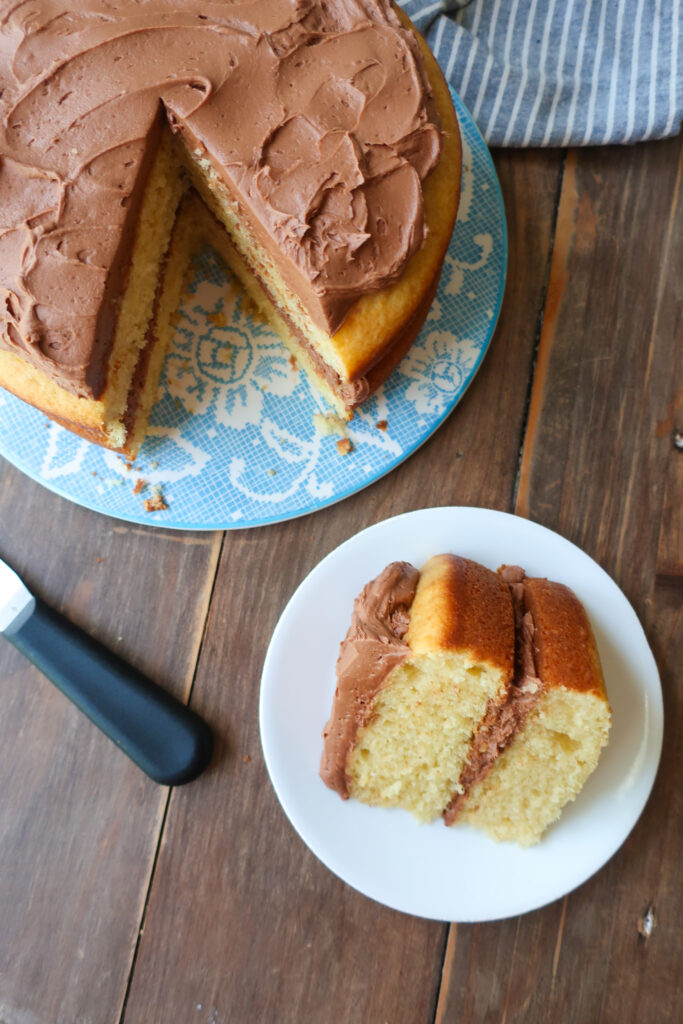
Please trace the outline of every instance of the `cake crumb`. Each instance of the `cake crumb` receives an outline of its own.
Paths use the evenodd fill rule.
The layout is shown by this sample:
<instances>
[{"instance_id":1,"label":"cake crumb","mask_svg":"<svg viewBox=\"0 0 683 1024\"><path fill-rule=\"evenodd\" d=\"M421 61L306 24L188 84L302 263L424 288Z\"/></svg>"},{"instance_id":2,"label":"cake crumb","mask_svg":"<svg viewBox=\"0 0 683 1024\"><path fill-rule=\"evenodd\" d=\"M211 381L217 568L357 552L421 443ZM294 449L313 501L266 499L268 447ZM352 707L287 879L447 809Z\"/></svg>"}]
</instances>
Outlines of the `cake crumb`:
<instances>
[{"instance_id":1,"label":"cake crumb","mask_svg":"<svg viewBox=\"0 0 683 1024\"><path fill-rule=\"evenodd\" d=\"M147 486L147 481L141 478L138 478L135 483L133 490L133 494L137 495L143 491Z\"/></svg>"},{"instance_id":2,"label":"cake crumb","mask_svg":"<svg viewBox=\"0 0 683 1024\"><path fill-rule=\"evenodd\" d=\"M153 488L153 493L152 497L143 500L143 506L146 512L150 513L154 512L167 510L169 506L166 502L160 488L157 487Z\"/></svg>"},{"instance_id":3,"label":"cake crumb","mask_svg":"<svg viewBox=\"0 0 683 1024\"><path fill-rule=\"evenodd\" d=\"M313 416L314 425L317 431L323 436L329 436L335 434L339 435L344 439L346 436L346 422L333 413L324 414L316 412Z\"/></svg>"},{"instance_id":4,"label":"cake crumb","mask_svg":"<svg viewBox=\"0 0 683 1024\"><path fill-rule=\"evenodd\" d=\"M350 454L353 450L353 446L351 442L348 438L344 438L336 442L336 447L339 454L343 456Z\"/></svg>"},{"instance_id":5,"label":"cake crumb","mask_svg":"<svg viewBox=\"0 0 683 1024\"><path fill-rule=\"evenodd\" d=\"M243 763L249 763L251 759L250 755L245 755L243 758Z\"/></svg>"},{"instance_id":6,"label":"cake crumb","mask_svg":"<svg viewBox=\"0 0 683 1024\"><path fill-rule=\"evenodd\" d=\"M299 366L295 357L293 354L290 354L289 359L289 363L291 367L294 371L298 371Z\"/></svg>"},{"instance_id":7,"label":"cake crumb","mask_svg":"<svg viewBox=\"0 0 683 1024\"><path fill-rule=\"evenodd\" d=\"M98 562L96 563L101 563L103 562L103 558L101 557L97 557L96 561Z\"/></svg>"},{"instance_id":8,"label":"cake crumb","mask_svg":"<svg viewBox=\"0 0 683 1024\"><path fill-rule=\"evenodd\" d=\"M207 319L216 326L221 328L227 326L227 319L225 313L222 311L218 311L220 312L208 314Z\"/></svg>"},{"instance_id":9,"label":"cake crumb","mask_svg":"<svg viewBox=\"0 0 683 1024\"><path fill-rule=\"evenodd\" d=\"M243 292L242 308L245 315L250 317L259 323L266 324L269 322L268 321L257 304L247 292Z\"/></svg>"},{"instance_id":10,"label":"cake crumb","mask_svg":"<svg viewBox=\"0 0 683 1024\"><path fill-rule=\"evenodd\" d=\"M386 419L382 419L376 423L376 428L382 431L386 431L388 427L388 423Z\"/></svg>"},{"instance_id":11,"label":"cake crumb","mask_svg":"<svg viewBox=\"0 0 683 1024\"><path fill-rule=\"evenodd\" d=\"M272 468L271 468L267 471L269 476L271 476L271 477L276 475L276 470Z\"/></svg>"}]
</instances>

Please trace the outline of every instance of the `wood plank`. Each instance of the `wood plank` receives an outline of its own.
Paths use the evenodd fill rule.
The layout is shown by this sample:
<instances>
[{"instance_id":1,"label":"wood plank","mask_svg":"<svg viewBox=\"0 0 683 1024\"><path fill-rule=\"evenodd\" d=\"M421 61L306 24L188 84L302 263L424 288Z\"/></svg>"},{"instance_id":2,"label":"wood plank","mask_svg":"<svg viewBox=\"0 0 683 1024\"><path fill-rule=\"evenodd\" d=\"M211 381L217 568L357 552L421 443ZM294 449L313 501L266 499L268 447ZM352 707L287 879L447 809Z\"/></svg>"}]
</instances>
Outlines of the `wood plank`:
<instances>
[{"instance_id":1,"label":"wood plank","mask_svg":"<svg viewBox=\"0 0 683 1024\"><path fill-rule=\"evenodd\" d=\"M507 154L498 163L507 201L511 242L509 290L497 337L481 371L458 410L424 448L389 477L338 506L299 521L227 536L191 703L217 721L225 744L214 769L191 789L173 793L125 1014L125 1024L171 1020L207 1022L286 1022L432 1021L440 980L447 927L390 911L358 895L323 868L295 835L277 804L260 753L257 718L258 683L266 647L282 608L301 579L326 553L361 528L393 514L430 505L480 503L509 509L513 491L539 312L542 305L561 170L560 154Z\"/></svg>"},{"instance_id":2,"label":"wood plank","mask_svg":"<svg viewBox=\"0 0 683 1024\"><path fill-rule=\"evenodd\" d=\"M3 683L0 728L0 1018L3 1024L110 1024L120 1016L168 791L147 779L5 640L0 637L0 679ZM0 554L12 563L35 593L180 697L188 697L220 546L220 535L176 534L129 526L76 507L51 494L0 460ZM178 581L182 581L182 600L178 601Z\"/></svg>"},{"instance_id":3,"label":"wood plank","mask_svg":"<svg viewBox=\"0 0 683 1024\"><path fill-rule=\"evenodd\" d=\"M681 457L672 440L680 421L681 292L680 269L683 264L683 206L680 195L681 139L634 148L581 151L568 157L516 510L574 540L603 565L627 594L644 624L660 668L668 719L663 762L646 812L622 848L603 870L564 900L514 921L458 928L452 967L440 996L438 1022L553 1021L599 1024L629 1020L666 1022L680 1019L680 956L683 907L679 865L683 828L683 806L677 784L683 697L675 679L683 659L681 620Z\"/></svg>"}]
</instances>

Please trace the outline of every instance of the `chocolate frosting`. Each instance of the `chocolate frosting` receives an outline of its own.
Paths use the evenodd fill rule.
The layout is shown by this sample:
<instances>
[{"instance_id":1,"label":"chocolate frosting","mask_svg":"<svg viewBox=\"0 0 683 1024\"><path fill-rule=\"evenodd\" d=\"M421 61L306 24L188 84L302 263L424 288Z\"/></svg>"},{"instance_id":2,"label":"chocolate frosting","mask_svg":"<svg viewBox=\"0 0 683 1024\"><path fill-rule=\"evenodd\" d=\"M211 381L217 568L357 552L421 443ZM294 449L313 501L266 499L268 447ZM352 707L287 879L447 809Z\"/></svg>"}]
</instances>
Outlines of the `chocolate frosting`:
<instances>
[{"instance_id":1,"label":"chocolate frosting","mask_svg":"<svg viewBox=\"0 0 683 1024\"><path fill-rule=\"evenodd\" d=\"M472 742L471 748L460 776L458 790L443 813L445 822L448 826L454 822L465 803L470 789L487 775L497 758L511 742L540 698L543 688L543 684L537 673L534 645L535 627L533 617L526 606L525 597L525 572L517 566L503 566L499 571L500 576L510 586L515 616L515 671L512 685L505 700L501 703L490 701L484 718Z\"/></svg>"},{"instance_id":2,"label":"chocolate frosting","mask_svg":"<svg viewBox=\"0 0 683 1024\"><path fill-rule=\"evenodd\" d=\"M333 334L358 298L395 282L425 237L421 183L437 162L441 148L438 120L415 38L402 27L388 0L70 0L9 0L0 15L0 344L20 353L73 393L93 397L101 392L142 191L162 123L166 119L196 155L208 159L239 200L240 209L318 325Z\"/></svg>"},{"instance_id":3,"label":"chocolate frosting","mask_svg":"<svg viewBox=\"0 0 683 1024\"><path fill-rule=\"evenodd\" d=\"M349 795L349 782L346 772L347 758L355 744L359 729L368 721L374 700L390 673L410 656L410 648L404 639L409 623L409 613L419 581L419 572L407 562L393 562L375 579L366 585L354 603L351 625L341 646L337 666L337 683L330 720L323 731L324 746L319 774L324 782L346 799Z\"/></svg>"}]
</instances>

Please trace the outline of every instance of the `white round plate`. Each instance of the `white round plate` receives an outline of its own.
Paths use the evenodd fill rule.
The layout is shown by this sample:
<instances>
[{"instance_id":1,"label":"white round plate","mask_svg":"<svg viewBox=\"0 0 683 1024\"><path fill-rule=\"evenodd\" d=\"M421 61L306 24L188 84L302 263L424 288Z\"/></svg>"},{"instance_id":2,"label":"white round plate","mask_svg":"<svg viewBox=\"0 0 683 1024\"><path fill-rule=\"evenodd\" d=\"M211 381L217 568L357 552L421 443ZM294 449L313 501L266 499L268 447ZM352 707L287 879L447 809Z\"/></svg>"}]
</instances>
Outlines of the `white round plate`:
<instances>
[{"instance_id":1,"label":"white round plate","mask_svg":"<svg viewBox=\"0 0 683 1024\"><path fill-rule=\"evenodd\" d=\"M503 296L507 261L507 236L502 198L493 162L476 125L459 99L454 96L463 141L463 176L458 217L433 305L415 343L394 373L357 412L347 430L354 451L341 456L336 448L337 436L324 436L316 429L314 414L329 411L302 373L293 368L280 340L265 323L252 317L241 293L211 249L205 248L195 257L171 349L166 358L146 440L132 470L123 458L79 438L0 389L0 454L39 483L80 505L132 523L193 530L257 527L317 511L361 490L395 468L425 442L450 414L475 376L492 337ZM150 514L143 508L154 487L161 487L167 508Z\"/></svg>"},{"instance_id":2,"label":"white round plate","mask_svg":"<svg viewBox=\"0 0 683 1024\"><path fill-rule=\"evenodd\" d=\"M530 911L563 896L595 873L623 843L644 808L656 775L662 743L663 705L657 667L635 612L614 582L589 556L558 534L527 520L496 511L473 508L442 507L413 512L384 521L352 537L324 559L301 584L286 607L272 637L263 670L260 703L261 738L268 771L282 807L304 842L327 867L360 892L393 908L426 918L463 922L500 919ZM510 843L497 844L468 826L446 828L440 820L423 826L402 810L372 808L337 796L317 776L322 748L321 733L331 709L339 644L349 624L353 601L364 585L393 560L406 560L420 568L432 554L450 551L476 560L495 570L503 563L522 565L529 574L545 576L571 586L587 609L596 637L613 714L610 741L587 785L538 845L524 850Z\"/></svg>"}]
</instances>

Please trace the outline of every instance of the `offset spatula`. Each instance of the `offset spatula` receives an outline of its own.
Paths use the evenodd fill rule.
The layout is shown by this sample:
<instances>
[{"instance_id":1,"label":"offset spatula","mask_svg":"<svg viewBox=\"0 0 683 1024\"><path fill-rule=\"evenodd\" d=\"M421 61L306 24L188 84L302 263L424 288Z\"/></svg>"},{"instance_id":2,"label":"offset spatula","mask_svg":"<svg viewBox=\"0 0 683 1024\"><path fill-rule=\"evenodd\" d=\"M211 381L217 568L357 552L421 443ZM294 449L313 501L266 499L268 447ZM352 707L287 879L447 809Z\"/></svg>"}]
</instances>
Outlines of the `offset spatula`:
<instances>
[{"instance_id":1,"label":"offset spatula","mask_svg":"<svg viewBox=\"0 0 683 1024\"><path fill-rule=\"evenodd\" d=\"M198 715L32 595L15 572L0 558L0 632L11 642L152 779L165 785L178 785L195 779L210 762L213 743L210 728Z\"/></svg>"}]
</instances>

